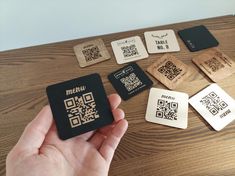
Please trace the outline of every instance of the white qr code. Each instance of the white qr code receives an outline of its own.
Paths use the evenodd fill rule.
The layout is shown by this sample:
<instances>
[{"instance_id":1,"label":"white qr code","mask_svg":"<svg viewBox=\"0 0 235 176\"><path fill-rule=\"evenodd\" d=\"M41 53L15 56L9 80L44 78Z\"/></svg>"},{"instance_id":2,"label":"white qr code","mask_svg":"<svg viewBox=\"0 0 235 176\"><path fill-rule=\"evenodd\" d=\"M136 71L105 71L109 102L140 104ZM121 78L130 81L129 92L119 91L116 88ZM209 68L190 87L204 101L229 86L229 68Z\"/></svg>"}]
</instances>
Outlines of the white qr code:
<instances>
[{"instance_id":1,"label":"white qr code","mask_svg":"<svg viewBox=\"0 0 235 176\"><path fill-rule=\"evenodd\" d=\"M121 47L121 49L123 53L124 57L130 57L139 55L139 53L135 44L133 44L129 46L125 46Z\"/></svg>"},{"instance_id":2,"label":"white qr code","mask_svg":"<svg viewBox=\"0 0 235 176\"><path fill-rule=\"evenodd\" d=\"M91 122L100 117L99 116L97 109L96 111L96 105L92 92L88 92L90 93L83 94L83 95L79 97L77 96L64 100L65 107L67 112L67 114L71 127L72 128Z\"/></svg>"},{"instance_id":3,"label":"white qr code","mask_svg":"<svg viewBox=\"0 0 235 176\"><path fill-rule=\"evenodd\" d=\"M228 106L226 102L221 99L215 92L210 92L209 94L203 97L200 101L200 103L202 103L211 114L214 115L218 114L220 111L224 109Z\"/></svg>"},{"instance_id":4,"label":"white qr code","mask_svg":"<svg viewBox=\"0 0 235 176\"><path fill-rule=\"evenodd\" d=\"M158 69L159 72L165 76L170 80L172 80L179 75L182 71L182 69L177 67L173 62L169 61L168 61L164 64L166 65L164 65L159 68Z\"/></svg>"},{"instance_id":5,"label":"white qr code","mask_svg":"<svg viewBox=\"0 0 235 176\"><path fill-rule=\"evenodd\" d=\"M131 91L137 87L143 84L139 78L137 77L135 73L131 73L130 75L120 79L120 81L124 84L125 88L129 91Z\"/></svg>"},{"instance_id":6,"label":"white qr code","mask_svg":"<svg viewBox=\"0 0 235 176\"><path fill-rule=\"evenodd\" d=\"M87 62L98 59L98 58L102 57L102 56L98 47L99 46L93 46L93 47L82 50L82 52L85 58L86 62Z\"/></svg>"},{"instance_id":7,"label":"white qr code","mask_svg":"<svg viewBox=\"0 0 235 176\"><path fill-rule=\"evenodd\" d=\"M158 99L156 111L156 117L159 118L171 120L177 120L178 104L177 102L168 101L160 99Z\"/></svg>"},{"instance_id":8,"label":"white qr code","mask_svg":"<svg viewBox=\"0 0 235 176\"><path fill-rule=\"evenodd\" d=\"M205 64L214 72L215 72L221 69L222 68L224 68L224 65L220 62L214 57L210 59L206 61L205 60Z\"/></svg>"}]
</instances>

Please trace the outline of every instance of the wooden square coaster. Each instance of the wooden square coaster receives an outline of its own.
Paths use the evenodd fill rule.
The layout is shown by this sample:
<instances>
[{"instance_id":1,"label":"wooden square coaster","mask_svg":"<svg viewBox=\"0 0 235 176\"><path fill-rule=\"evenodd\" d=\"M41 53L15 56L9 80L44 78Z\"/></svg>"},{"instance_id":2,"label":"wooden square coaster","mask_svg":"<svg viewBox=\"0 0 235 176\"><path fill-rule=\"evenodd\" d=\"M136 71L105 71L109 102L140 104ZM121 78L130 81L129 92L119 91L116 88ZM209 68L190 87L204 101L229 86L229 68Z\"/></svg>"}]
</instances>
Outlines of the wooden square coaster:
<instances>
[{"instance_id":1,"label":"wooden square coaster","mask_svg":"<svg viewBox=\"0 0 235 176\"><path fill-rule=\"evenodd\" d=\"M85 42L81 44L74 46L74 51L80 66L80 67L84 67L92 65L106 60L110 59L111 57L102 39L97 39L91 41Z\"/></svg>"},{"instance_id":2,"label":"wooden square coaster","mask_svg":"<svg viewBox=\"0 0 235 176\"><path fill-rule=\"evenodd\" d=\"M189 76L191 72L188 70L190 70L188 66L179 60L174 56L169 54L165 54L159 59L147 68L147 72L148 72L154 77L157 79L163 84L170 89L174 89L181 83Z\"/></svg>"},{"instance_id":3,"label":"wooden square coaster","mask_svg":"<svg viewBox=\"0 0 235 176\"><path fill-rule=\"evenodd\" d=\"M235 72L235 64L233 60L229 58L229 57L219 50L215 48L213 48L193 58L193 62L209 77L212 81L217 82L229 76Z\"/></svg>"}]
</instances>

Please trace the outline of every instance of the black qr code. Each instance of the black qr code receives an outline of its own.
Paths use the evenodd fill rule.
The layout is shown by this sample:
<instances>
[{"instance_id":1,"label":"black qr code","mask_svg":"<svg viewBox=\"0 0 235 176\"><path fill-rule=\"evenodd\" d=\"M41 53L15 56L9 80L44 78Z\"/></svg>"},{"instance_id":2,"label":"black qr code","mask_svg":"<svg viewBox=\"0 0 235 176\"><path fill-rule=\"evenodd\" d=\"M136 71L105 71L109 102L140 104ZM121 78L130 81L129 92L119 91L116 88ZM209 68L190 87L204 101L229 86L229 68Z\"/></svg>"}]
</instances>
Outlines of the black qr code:
<instances>
[{"instance_id":1,"label":"black qr code","mask_svg":"<svg viewBox=\"0 0 235 176\"><path fill-rule=\"evenodd\" d=\"M224 68L224 65L220 62L214 57L210 59L206 61L205 60L205 64L214 72L215 72L221 69L222 68Z\"/></svg>"},{"instance_id":2,"label":"black qr code","mask_svg":"<svg viewBox=\"0 0 235 176\"><path fill-rule=\"evenodd\" d=\"M166 65L164 65L159 68L158 67L158 71L164 75L170 80L172 80L179 75L182 71L182 69L177 67L173 62L169 61L168 61L164 64Z\"/></svg>"},{"instance_id":3,"label":"black qr code","mask_svg":"<svg viewBox=\"0 0 235 176\"><path fill-rule=\"evenodd\" d=\"M171 120L177 120L178 104L177 102L168 101L166 100L158 99L157 104L156 113L156 117L159 118Z\"/></svg>"},{"instance_id":4,"label":"black qr code","mask_svg":"<svg viewBox=\"0 0 235 176\"><path fill-rule=\"evenodd\" d=\"M98 58L102 57L102 56L98 47L99 46L96 46L82 50L82 52L85 58L86 62L87 62L98 59Z\"/></svg>"},{"instance_id":5,"label":"black qr code","mask_svg":"<svg viewBox=\"0 0 235 176\"><path fill-rule=\"evenodd\" d=\"M125 46L121 47L122 52L125 58L126 57L130 57L139 55L139 53L135 44L129 46Z\"/></svg>"},{"instance_id":6,"label":"black qr code","mask_svg":"<svg viewBox=\"0 0 235 176\"><path fill-rule=\"evenodd\" d=\"M131 73L130 75L120 79L120 81L124 84L125 88L129 91L131 91L137 87L143 84L139 78L137 77L135 73Z\"/></svg>"},{"instance_id":7,"label":"black qr code","mask_svg":"<svg viewBox=\"0 0 235 176\"><path fill-rule=\"evenodd\" d=\"M72 128L91 122L95 120L100 117L99 116L98 112L96 109L96 105L92 92L88 92L90 93L83 94L83 95L79 97L77 96L64 100L65 107L67 112L67 114L71 127Z\"/></svg>"},{"instance_id":8,"label":"black qr code","mask_svg":"<svg viewBox=\"0 0 235 176\"><path fill-rule=\"evenodd\" d=\"M211 114L214 115L218 114L220 111L224 109L228 106L226 102L225 102L214 92L210 92L209 94L203 97L200 101L200 103L202 103Z\"/></svg>"}]
</instances>

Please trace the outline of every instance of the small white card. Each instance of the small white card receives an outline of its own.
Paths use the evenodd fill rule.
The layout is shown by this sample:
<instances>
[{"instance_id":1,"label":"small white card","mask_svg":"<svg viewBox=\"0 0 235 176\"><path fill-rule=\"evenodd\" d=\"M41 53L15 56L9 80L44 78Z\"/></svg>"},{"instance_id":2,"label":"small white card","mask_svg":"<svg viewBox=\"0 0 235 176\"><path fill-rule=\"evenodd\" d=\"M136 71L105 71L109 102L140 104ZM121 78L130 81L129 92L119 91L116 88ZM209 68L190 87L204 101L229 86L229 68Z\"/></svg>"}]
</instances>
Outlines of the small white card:
<instances>
[{"instance_id":1,"label":"small white card","mask_svg":"<svg viewBox=\"0 0 235 176\"><path fill-rule=\"evenodd\" d=\"M144 33L145 38L147 47L149 53L160 53L173 52L180 51L180 48L177 39L173 30L160 30L156 31L149 31Z\"/></svg>"},{"instance_id":2,"label":"small white card","mask_svg":"<svg viewBox=\"0 0 235 176\"><path fill-rule=\"evenodd\" d=\"M156 123L173 127L179 128L186 129L188 125L188 94L179 92L166 90L165 89L151 88L149 96L148 102L145 119L150 122Z\"/></svg>"},{"instance_id":3,"label":"small white card","mask_svg":"<svg viewBox=\"0 0 235 176\"><path fill-rule=\"evenodd\" d=\"M216 131L219 131L235 119L235 100L231 97L221 88L216 84L211 84L211 85L207 87L189 99L189 102L193 107Z\"/></svg>"},{"instance_id":4,"label":"small white card","mask_svg":"<svg viewBox=\"0 0 235 176\"><path fill-rule=\"evenodd\" d=\"M111 45L115 56L118 64L121 64L130 62L146 58L149 56L140 37L138 36L134 36L136 37L132 37L119 40L111 42Z\"/></svg>"}]
</instances>

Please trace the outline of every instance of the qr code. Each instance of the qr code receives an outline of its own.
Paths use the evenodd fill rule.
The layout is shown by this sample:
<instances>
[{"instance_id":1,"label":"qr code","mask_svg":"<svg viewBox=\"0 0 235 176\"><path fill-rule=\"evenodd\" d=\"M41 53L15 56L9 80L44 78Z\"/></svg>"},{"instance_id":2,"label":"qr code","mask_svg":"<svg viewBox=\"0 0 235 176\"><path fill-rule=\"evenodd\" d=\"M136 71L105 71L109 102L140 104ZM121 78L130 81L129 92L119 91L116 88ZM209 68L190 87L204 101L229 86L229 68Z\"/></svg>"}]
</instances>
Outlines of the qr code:
<instances>
[{"instance_id":1,"label":"qr code","mask_svg":"<svg viewBox=\"0 0 235 176\"><path fill-rule=\"evenodd\" d=\"M210 92L209 94L203 97L200 101L200 103L202 103L211 114L214 115L218 114L221 110L225 109L228 105L214 92Z\"/></svg>"},{"instance_id":2,"label":"qr code","mask_svg":"<svg viewBox=\"0 0 235 176\"><path fill-rule=\"evenodd\" d=\"M123 53L124 57L130 57L139 55L139 53L135 44L133 44L129 46L125 46L121 47L121 49Z\"/></svg>"},{"instance_id":3,"label":"qr code","mask_svg":"<svg viewBox=\"0 0 235 176\"><path fill-rule=\"evenodd\" d=\"M64 100L65 107L67 112L67 115L69 119L71 127L73 128L93 121L99 117L98 111L96 109L96 105L92 92L88 92L90 93L83 94L83 95L79 97L77 96Z\"/></svg>"},{"instance_id":4,"label":"qr code","mask_svg":"<svg viewBox=\"0 0 235 176\"><path fill-rule=\"evenodd\" d=\"M172 102L160 99L158 99L157 104L156 117L159 118L171 120L177 120L178 104L177 102Z\"/></svg>"},{"instance_id":5,"label":"qr code","mask_svg":"<svg viewBox=\"0 0 235 176\"><path fill-rule=\"evenodd\" d=\"M102 57L102 56L98 47L99 46L96 46L82 50L82 52L85 58L86 62L87 62L98 59L98 58Z\"/></svg>"},{"instance_id":6,"label":"qr code","mask_svg":"<svg viewBox=\"0 0 235 176\"><path fill-rule=\"evenodd\" d=\"M205 60L205 64L214 72L215 72L221 69L222 68L224 68L224 65L220 62L214 57L210 59L206 61Z\"/></svg>"},{"instance_id":7,"label":"qr code","mask_svg":"<svg viewBox=\"0 0 235 176\"><path fill-rule=\"evenodd\" d=\"M158 69L159 72L163 74L170 80L172 80L179 75L182 71L182 69L177 67L173 62L169 61L168 61L164 64L166 65L164 65L159 68Z\"/></svg>"},{"instance_id":8,"label":"qr code","mask_svg":"<svg viewBox=\"0 0 235 176\"><path fill-rule=\"evenodd\" d=\"M136 75L135 73L131 73L130 75L120 79L120 81L124 84L125 88L129 91L131 91L137 87L143 84L140 80Z\"/></svg>"}]
</instances>

